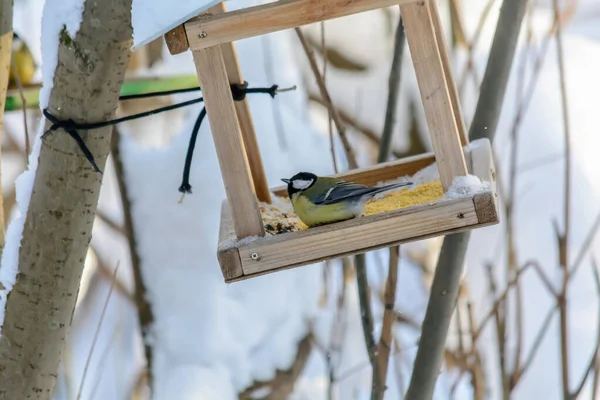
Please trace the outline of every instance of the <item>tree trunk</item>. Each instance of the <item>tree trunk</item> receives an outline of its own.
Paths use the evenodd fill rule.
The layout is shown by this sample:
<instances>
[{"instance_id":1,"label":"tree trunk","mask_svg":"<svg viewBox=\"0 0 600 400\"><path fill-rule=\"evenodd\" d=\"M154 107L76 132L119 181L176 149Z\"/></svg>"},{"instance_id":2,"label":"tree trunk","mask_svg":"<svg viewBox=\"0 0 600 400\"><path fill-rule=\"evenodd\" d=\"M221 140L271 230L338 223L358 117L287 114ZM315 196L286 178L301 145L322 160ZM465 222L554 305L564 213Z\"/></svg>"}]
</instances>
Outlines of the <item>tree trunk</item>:
<instances>
[{"instance_id":1,"label":"tree trunk","mask_svg":"<svg viewBox=\"0 0 600 400\"><path fill-rule=\"evenodd\" d=\"M2 138L3 117L8 83L11 60L12 38L13 0L0 0L0 143ZM0 183L0 257L4 248L5 240L5 225L3 207L2 186ZM0 160L1 158L1 145L0 147Z\"/></svg>"},{"instance_id":2,"label":"tree trunk","mask_svg":"<svg viewBox=\"0 0 600 400\"><path fill-rule=\"evenodd\" d=\"M50 399L56 382L58 366L63 352L75 305L85 258L91 238L92 227L97 206L102 176L95 172L74 141L63 129L58 129L45 138L42 143L29 206L27 212L19 256L19 272L16 283L9 295L0 346L0 399ZM81 25L75 37L70 38L65 28L61 31L58 52L58 60L47 110L61 120L72 119L80 123L105 121L114 117L126 68L131 55L132 36L131 11L132 0L119 0L93 1L85 1ZM79 132L94 156L99 167L103 169L109 153L112 127ZM46 120L46 130L52 125Z\"/></svg>"}]
</instances>

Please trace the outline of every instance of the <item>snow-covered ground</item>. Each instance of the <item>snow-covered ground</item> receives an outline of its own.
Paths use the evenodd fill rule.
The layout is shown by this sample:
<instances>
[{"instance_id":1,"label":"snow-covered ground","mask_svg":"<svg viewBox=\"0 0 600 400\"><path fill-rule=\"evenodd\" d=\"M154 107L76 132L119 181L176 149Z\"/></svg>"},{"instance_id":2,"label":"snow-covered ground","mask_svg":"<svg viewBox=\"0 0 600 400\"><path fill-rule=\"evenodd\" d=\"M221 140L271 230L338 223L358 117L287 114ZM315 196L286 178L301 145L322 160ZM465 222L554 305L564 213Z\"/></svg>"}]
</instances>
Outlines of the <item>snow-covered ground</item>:
<instances>
[{"instance_id":1,"label":"snow-covered ground","mask_svg":"<svg viewBox=\"0 0 600 400\"><path fill-rule=\"evenodd\" d=\"M298 342L312 330L318 343L327 347L330 341L336 282L331 283L324 306L320 301L323 293L322 264L299 268L229 285L225 285L215 256L223 187L207 120L200 131L190 175L194 193L179 204L179 185L189 133L200 108L196 105L182 112L164 115L161 126L182 124L176 132L156 132L155 120L135 126L136 132L124 130L121 147L144 278L156 321L149 334L154 350L155 399L232 399L254 381L270 379L277 369L286 369L294 359ZM274 101L267 95L248 96L270 186L302 169L325 175L333 170L322 109L307 108L306 91L317 92L295 35L290 31L236 42L244 77L253 86L300 86L297 91L279 95ZM536 258L557 287L561 278L552 221L562 227L564 172L564 143L556 49L552 41L528 112L519 131L517 165L525 167L549 157L555 161L518 173L517 200L514 217L518 264ZM570 252L572 262L600 209L600 162L594 152L598 147L596 129L599 124L595 98L600 64L600 1L579 1L579 10L565 30L564 41L573 157L572 174L573 181ZM391 19L379 10L326 23L327 44L369 68L364 72L351 72L328 67L327 82L336 104L377 133L383 126L393 30L397 13L391 9ZM114 292L91 359L82 399L128 397L144 361L135 310L124 296ZM83 286L55 399L75 399L108 286L99 276L93 260L88 260ZM348 284L344 311L345 325L334 393L336 399L368 398L371 374L363 339L356 286L352 279ZM569 286L569 335L572 389L578 382L595 344L598 303L588 257ZM484 262L495 262L498 282L506 281L504 223L472 232L468 253L466 277L477 317L481 318L490 306ZM558 320L556 316L529 371L515 390L514 399L561 399ZM423 247L423 243L403 246L395 308L420 323L426 304L426 284L418 267L405 254ZM494 146L501 176L507 176L510 154L510 133L521 87L519 73L526 50L522 45L517 53ZM553 300L531 271L524 275L524 353L526 355ZM132 280L126 243L100 221L94 228L93 246L111 269L120 260L119 278L131 290ZM386 399L401 399L396 377L399 371L407 385L420 331L404 326L395 331L402 350L391 358ZM325 399L328 379L323 353L314 349L290 399L299 400ZM395 148L404 151L408 145L408 101L419 97L408 51L405 47ZM40 61L41 0L16 1L15 27L30 44L36 58ZM499 398L495 331L490 324L480 341L491 399ZM99 209L119 222L123 219L111 160L108 161ZM482 77L501 1L496 1L475 53L478 75ZM190 53L169 57L165 48L165 60L154 68L155 73L195 73ZM374 288L380 288L387 270L387 250L368 254L369 278ZM552 19L550 1L541 2L533 18L536 50ZM462 0L467 35L471 37L486 1ZM174 14L183 13L190 2L181 2L181 9L168 2L170 13L155 12L168 3L156 1L152 23L169 25ZM445 369L438 381L435 399L447 399L456 374ZM134 32L146 37L152 29L138 11L139 0L134 2ZM167 146L148 145L140 132L171 135ZM476 102L472 87L463 100L463 108L469 121ZM382 306L374 300L375 337L379 336ZM44 40L44 74L51 73L50 45ZM456 393L458 398L470 398L470 384L465 377ZM278 102L284 132L276 129L272 101ZM9 114L6 124L17 132L22 117ZM251 5L253 1L228 1L228 9ZM16 250L16 236L9 236L6 253ZM454 69L462 72L463 53L456 54ZM422 132L427 127L420 107L416 112ZM305 31L318 39L319 26L310 26ZM514 333L508 343L509 356L514 350ZM340 265L332 265L330 271L339 277ZM529 58L526 80L530 79L532 62ZM47 0L50 10L61 2ZM446 15L446 2L440 2L440 11ZM452 330L448 341L456 341L456 332ZM338 146L338 160L343 159L343 150ZM364 153L360 163L371 162ZM364 143L352 134L354 144Z\"/></svg>"}]
</instances>

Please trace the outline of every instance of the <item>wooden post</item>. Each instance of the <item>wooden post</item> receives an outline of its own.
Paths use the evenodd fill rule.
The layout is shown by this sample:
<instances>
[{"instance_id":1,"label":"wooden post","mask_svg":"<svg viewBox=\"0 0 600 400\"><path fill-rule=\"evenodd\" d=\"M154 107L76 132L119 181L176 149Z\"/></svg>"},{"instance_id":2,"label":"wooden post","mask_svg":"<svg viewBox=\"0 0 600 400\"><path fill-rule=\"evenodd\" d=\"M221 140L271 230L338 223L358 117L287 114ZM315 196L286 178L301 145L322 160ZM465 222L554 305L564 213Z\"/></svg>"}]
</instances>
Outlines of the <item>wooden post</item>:
<instances>
[{"instance_id":1,"label":"wooden post","mask_svg":"<svg viewBox=\"0 0 600 400\"><path fill-rule=\"evenodd\" d=\"M429 0L420 0L416 2L400 6L409 47L416 74L430 134L432 145L444 190L448 189L454 177L468 174L461 143L460 132L456 120L449 88L437 39L432 14L432 9Z\"/></svg>"},{"instance_id":2,"label":"wooden post","mask_svg":"<svg viewBox=\"0 0 600 400\"><path fill-rule=\"evenodd\" d=\"M241 101L235 101L234 103L244 143L256 194L259 201L271 203L271 197L257 140L254 128L247 98ZM235 46L233 42L230 42L220 45L226 69L230 84L240 84L244 82L238 61ZM225 4L222 2L207 11L217 14L226 12Z\"/></svg>"},{"instance_id":3,"label":"wooden post","mask_svg":"<svg viewBox=\"0 0 600 400\"><path fill-rule=\"evenodd\" d=\"M253 187L249 167L231 92L221 48L219 45L214 47L192 51L195 64L202 89L205 104L229 204L232 214L237 238L241 239L250 236L264 236L265 233L257 200Z\"/></svg>"},{"instance_id":4,"label":"wooden post","mask_svg":"<svg viewBox=\"0 0 600 400\"><path fill-rule=\"evenodd\" d=\"M258 200L267 203L271 203L271 197L257 140L247 99L234 102L235 107L242 134L246 154L249 164L254 187ZM234 44L231 42L221 44L221 50L230 84L239 83L244 82L239 65ZM186 29L183 24L164 35L168 48L171 54L179 54L185 52L189 47ZM226 11L224 3L221 2L207 10L207 12L200 15L211 14L220 14Z\"/></svg>"}]
</instances>

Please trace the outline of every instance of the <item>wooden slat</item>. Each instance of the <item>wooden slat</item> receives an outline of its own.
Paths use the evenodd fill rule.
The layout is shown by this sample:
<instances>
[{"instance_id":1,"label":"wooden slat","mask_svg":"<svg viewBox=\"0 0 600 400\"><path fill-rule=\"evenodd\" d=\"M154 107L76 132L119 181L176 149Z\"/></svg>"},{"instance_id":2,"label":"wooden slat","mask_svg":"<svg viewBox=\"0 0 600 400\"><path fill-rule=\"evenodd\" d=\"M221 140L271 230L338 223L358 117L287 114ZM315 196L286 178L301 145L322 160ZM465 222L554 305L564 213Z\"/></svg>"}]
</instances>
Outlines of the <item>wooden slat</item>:
<instances>
[{"instance_id":1,"label":"wooden slat","mask_svg":"<svg viewBox=\"0 0 600 400\"><path fill-rule=\"evenodd\" d=\"M259 201L270 203L271 201L270 193L259 148L247 98L243 100L234 102L235 107L244 143L256 194ZM231 41L220 45L223 56L228 77L231 84L242 84L244 82L239 64L235 47ZM221 14L226 11L224 3L221 2L207 11L217 14Z\"/></svg>"},{"instance_id":2,"label":"wooden slat","mask_svg":"<svg viewBox=\"0 0 600 400\"><path fill-rule=\"evenodd\" d=\"M254 192L248 164L225 67L221 50L219 46L211 48L193 51L194 60L201 86L203 90L203 96L212 133L228 200L231 208L236 235L239 239L251 236L264 236L264 229L256 197Z\"/></svg>"},{"instance_id":3,"label":"wooden slat","mask_svg":"<svg viewBox=\"0 0 600 400\"><path fill-rule=\"evenodd\" d=\"M431 0L431 14L436 36L439 51L442 61L445 78L447 83L452 106L462 145L464 146L469 143L468 135L464 121L458 93L452 71L450 59L448 52L448 45L444 35L436 0Z\"/></svg>"},{"instance_id":4,"label":"wooden slat","mask_svg":"<svg viewBox=\"0 0 600 400\"><path fill-rule=\"evenodd\" d=\"M364 217L329 225L284 234L239 247L239 252L244 275L250 275L283 267L288 268L318 262L327 258L343 256L385 247L450 230L476 225L478 221L472 198L464 198L430 205L426 204L381 214ZM254 252L257 256L253 257Z\"/></svg>"},{"instance_id":5,"label":"wooden slat","mask_svg":"<svg viewBox=\"0 0 600 400\"><path fill-rule=\"evenodd\" d=\"M330 175L334 177L370 186L374 185L378 182L392 180L402 176L409 176L430 165L436 161L433 153L425 153L425 154L403 158L404 159L386 162L371 166L345 171L341 173ZM278 186L270 190L277 196L287 196L287 186Z\"/></svg>"},{"instance_id":6,"label":"wooden slat","mask_svg":"<svg viewBox=\"0 0 600 400\"><path fill-rule=\"evenodd\" d=\"M211 16L200 16L185 23L190 48L195 49L207 48L215 45L292 28L308 24L341 17L375 9L396 5L409 3L416 0L281 0L275 2Z\"/></svg>"},{"instance_id":7,"label":"wooden slat","mask_svg":"<svg viewBox=\"0 0 600 400\"><path fill-rule=\"evenodd\" d=\"M188 50L189 46L185 29L183 24L174 28L165 34L164 37L169 51L171 55L174 55L182 53Z\"/></svg>"},{"instance_id":8,"label":"wooden slat","mask_svg":"<svg viewBox=\"0 0 600 400\"><path fill-rule=\"evenodd\" d=\"M236 239L233 221L229 207L226 201L223 201L221 209L221 221L219 233L219 247L217 253L218 261L221 266L223 275L226 281L241 277L243 274L239 253L237 248L232 246L228 246L229 243L233 243Z\"/></svg>"},{"instance_id":9,"label":"wooden slat","mask_svg":"<svg viewBox=\"0 0 600 400\"><path fill-rule=\"evenodd\" d=\"M445 77L442 60L439 52L428 0L421 0L411 4L402 5L400 8L403 19L406 34L424 108L433 147L443 187L447 189L451 184L454 177L465 175L467 171L463 154L461 148L460 138Z\"/></svg>"},{"instance_id":10,"label":"wooden slat","mask_svg":"<svg viewBox=\"0 0 600 400\"><path fill-rule=\"evenodd\" d=\"M498 198L495 167L491 142L487 139L480 139L471 143L471 146L475 146L476 150L470 151L473 174L490 183L491 189L490 193L481 194L474 197L474 202L477 215L480 223L495 223L499 222L498 205Z\"/></svg>"}]
</instances>

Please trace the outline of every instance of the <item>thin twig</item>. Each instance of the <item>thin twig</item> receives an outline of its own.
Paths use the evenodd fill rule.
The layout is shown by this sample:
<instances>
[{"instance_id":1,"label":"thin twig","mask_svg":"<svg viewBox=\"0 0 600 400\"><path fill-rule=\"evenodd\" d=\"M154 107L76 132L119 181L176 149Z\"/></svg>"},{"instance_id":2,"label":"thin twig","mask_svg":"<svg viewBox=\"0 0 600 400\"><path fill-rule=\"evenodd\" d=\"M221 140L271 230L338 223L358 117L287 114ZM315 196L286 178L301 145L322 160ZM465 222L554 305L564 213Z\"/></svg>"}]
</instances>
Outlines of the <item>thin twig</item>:
<instances>
[{"instance_id":1,"label":"thin twig","mask_svg":"<svg viewBox=\"0 0 600 400\"><path fill-rule=\"evenodd\" d=\"M459 93L463 93L467 77L470 72L477 87L479 87L480 83L477 71L474 67L473 52L479 41L482 32L495 0L488 0L484 9L479 19L475 32L471 41L469 42L467 50L467 64L459 80Z\"/></svg>"},{"instance_id":2,"label":"thin twig","mask_svg":"<svg viewBox=\"0 0 600 400\"><path fill-rule=\"evenodd\" d=\"M485 386L485 375L482 364L481 356L477 347L476 343L472 343L471 350L474 360L470 368L472 376L473 396L474 400L484 400L486 387ZM467 301L467 309L469 321L469 330L472 338L475 330L475 318L471 302Z\"/></svg>"},{"instance_id":3,"label":"thin twig","mask_svg":"<svg viewBox=\"0 0 600 400\"><path fill-rule=\"evenodd\" d=\"M592 400L595 400L599 381L600 379L600 356L597 350L597 354L595 362L593 379L591 391L591 396ZM596 259L592 259L592 264L595 281L598 295L600 299L600 279L598 270L598 266L595 260ZM599 318L599 324L600 322L600 316ZM600 306L599 309L600 312Z\"/></svg>"},{"instance_id":4,"label":"thin twig","mask_svg":"<svg viewBox=\"0 0 600 400\"><path fill-rule=\"evenodd\" d=\"M491 309L488 312L481 321L472 338L473 342L477 341L486 325L492 318L499 309L506 299L510 291L516 284L519 279L520 275L524 273L529 267L533 266L533 264L527 263L522 266L508 283L501 295L496 298Z\"/></svg>"},{"instance_id":5,"label":"thin twig","mask_svg":"<svg viewBox=\"0 0 600 400\"><path fill-rule=\"evenodd\" d=\"M365 136L368 140L378 146L380 142L380 136L368 127L363 125L352 116L343 110L338 108L337 111L342 121L349 127ZM327 104L317 95L309 93L309 101L313 101L326 108L327 108ZM394 157L399 159L407 155L400 152L392 149L391 151Z\"/></svg>"},{"instance_id":6,"label":"thin twig","mask_svg":"<svg viewBox=\"0 0 600 400\"><path fill-rule=\"evenodd\" d=\"M25 146L25 150L27 156L30 152L30 143L28 127L27 114L27 107L26 100L24 95L23 88L18 71L16 62L15 57L11 57L11 61L12 67L15 72L14 75L17 86L21 100L22 105L23 121L24 126Z\"/></svg>"},{"instance_id":7,"label":"thin twig","mask_svg":"<svg viewBox=\"0 0 600 400\"><path fill-rule=\"evenodd\" d=\"M121 330L121 324L119 324L112 334L110 339L106 345L98 362L97 367L100 371L100 372L96 377L94 385L90 393L90 400L94 400L96 396L103 375L106 369L106 362L115 342L117 335Z\"/></svg>"},{"instance_id":8,"label":"thin twig","mask_svg":"<svg viewBox=\"0 0 600 400\"><path fill-rule=\"evenodd\" d=\"M404 377L402 373L402 368L401 361L399 356L401 351L398 341L395 335L393 335L394 354L397 354L397 356L392 357L394 361L394 367L396 374L398 384L397 386L399 393L399 399L404 398L405 388L405 382Z\"/></svg>"},{"instance_id":9,"label":"thin twig","mask_svg":"<svg viewBox=\"0 0 600 400\"><path fill-rule=\"evenodd\" d=\"M516 387L523 375L530 367L534 359L537 352L541 346L544 337L547 332L553 317L555 313L558 309L558 304L555 304L554 307L549 310L539 330L534 339L532 348L530 350L529 354L525 357L524 361L521 365L518 370L514 371L510 378L510 388L511 390Z\"/></svg>"},{"instance_id":10,"label":"thin twig","mask_svg":"<svg viewBox=\"0 0 600 400\"><path fill-rule=\"evenodd\" d=\"M558 60L563 124L565 143L565 163L564 178L565 182L564 199L564 211L563 216L564 222L564 226L562 234L557 234L557 239L559 250L559 257L560 265L563 271L563 284L561 292L558 298L559 306L560 320L561 371L563 398L568 399L569 395L570 375L569 358L567 300L567 290L569 270L568 265L568 253L570 226L570 213L571 179L570 167L571 163L571 138L569 122L568 101L566 89L564 57L562 35L562 23L560 20L560 14L558 0L553 0L553 4L556 29L557 56Z\"/></svg>"},{"instance_id":11,"label":"thin twig","mask_svg":"<svg viewBox=\"0 0 600 400\"><path fill-rule=\"evenodd\" d=\"M120 150L120 140L118 131L115 127L112 134L111 149L115 171L115 176L118 184L124 217L124 231L129 245L131 262L134 279L134 296L137 307L139 321L143 339L148 372L148 380L150 388L152 388L152 348L146 339L148 331L154 320L153 312L147 298L147 293L142 274L140 258L137 249L137 245L131 210L131 205L128 196Z\"/></svg>"},{"instance_id":12,"label":"thin twig","mask_svg":"<svg viewBox=\"0 0 600 400\"><path fill-rule=\"evenodd\" d=\"M574 262L570 270L569 274L569 278L573 277L582 263L587 252L591 246L596 235L600 227L600 212L596 217L593 224L584 241L581 248L578 252Z\"/></svg>"},{"instance_id":13,"label":"thin twig","mask_svg":"<svg viewBox=\"0 0 600 400\"><path fill-rule=\"evenodd\" d=\"M84 385L91 358L94 351L107 308L108 304L114 288L115 287L114 283L116 280L116 276L119 268L120 262L117 262L114 270L113 277L113 284L112 282L101 312L100 318L97 326L94 335L91 347L87 357L84 369L77 396L77 400L81 399L82 392Z\"/></svg>"},{"instance_id":14,"label":"thin twig","mask_svg":"<svg viewBox=\"0 0 600 400\"><path fill-rule=\"evenodd\" d=\"M328 133L330 144L330 150L332 158L333 169L335 173L338 173L337 159L335 149L335 143L333 133L332 120L332 116L329 107L327 107L327 121ZM320 22L321 44L321 52L323 59L323 70L322 74L323 78L323 83L326 84L327 69L328 61L328 54L326 46L325 31L325 21Z\"/></svg>"},{"instance_id":15,"label":"thin twig","mask_svg":"<svg viewBox=\"0 0 600 400\"><path fill-rule=\"evenodd\" d=\"M373 333L374 328L370 296L370 291L368 283L366 268L366 258L365 254L360 254L355 257L355 265L361 316L364 338L370 362L372 367L372 386L371 399L376 399L375 394L383 391L380 387L381 378L379 364L377 354L377 347Z\"/></svg>"},{"instance_id":16,"label":"thin twig","mask_svg":"<svg viewBox=\"0 0 600 400\"><path fill-rule=\"evenodd\" d=\"M506 304L503 300L495 310L494 315L493 313L496 326L497 345L498 349L499 372L501 377L502 387L502 393L503 399L509 399L510 390L506 365L506 340L505 336L506 332L506 317L505 319L506 311ZM494 276L492 267L489 263L487 266L487 272L489 284L489 290L492 296L496 297L497 289L497 285Z\"/></svg>"},{"instance_id":17,"label":"thin twig","mask_svg":"<svg viewBox=\"0 0 600 400\"><path fill-rule=\"evenodd\" d=\"M350 170L358 167L355 155L346 135L346 129L332 102L331 98L319 70L313 50L303 34L300 28L296 27L295 30L305 52L314 75L322 97L326 104L338 131L346 156Z\"/></svg>"},{"instance_id":18,"label":"thin twig","mask_svg":"<svg viewBox=\"0 0 600 400\"><path fill-rule=\"evenodd\" d=\"M116 232L126 237L126 233L124 227L122 226L100 210L98 210L96 214L96 217L110 228Z\"/></svg>"},{"instance_id":19,"label":"thin twig","mask_svg":"<svg viewBox=\"0 0 600 400\"><path fill-rule=\"evenodd\" d=\"M405 33L401 16L399 16L394 45L394 51L388 81L388 94L387 103L384 126L381 137L378 157L377 162L383 162L387 161L390 155L390 151L392 139L393 129L395 124L397 105L399 93L401 74L402 58L405 41Z\"/></svg>"},{"instance_id":20,"label":"thin twig","mask_svg":"<svg viewBox=\"0 0 600 400\"><path fill-rule=\"evenodd\" d=\"M278 143L281 149L287 149L288 146L285 134L285 125L283 122L280 109L281 103L278 101L271 102L272 108L274 125ZM265 55L264 56L264 67L266 76L268 81L276 81L273 65L273 59L270 41L274 39L269 35L262 35L262 43Z\"/></svg>"},{"instance_id":21,"label":"thin twig","mask_svg":"<svg viewBox=\"0 0 600 400\"><path fill-rule=\"evenodd\" d=\"M378 358L380 378L379 393L372 395L372 398L379 399L383 399L383 394L386 387L386 380L389 361L389 357L392 343L392 329L395 318L394 305L395 307L397 281L399 265L399 246L394 246L389 249L390 260L389 258L388 274L385 286L384 299L384 313L381 334L378 346Z\"/></svg>"},{"instance_id":22,"label":"thin twig","mask_svg":"<svg viewBox=\"0 0 600 400\"><path fill-rule=\"evenodd\" d=\"M532 266L544 284L544 285L548 291L552 294L552 296L556 298L558 295L558 293L543 270L541 266L538 262L534 260L531 260L527 262L527 264Z\"/></svg>"}]
</instances>

